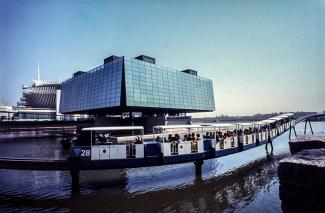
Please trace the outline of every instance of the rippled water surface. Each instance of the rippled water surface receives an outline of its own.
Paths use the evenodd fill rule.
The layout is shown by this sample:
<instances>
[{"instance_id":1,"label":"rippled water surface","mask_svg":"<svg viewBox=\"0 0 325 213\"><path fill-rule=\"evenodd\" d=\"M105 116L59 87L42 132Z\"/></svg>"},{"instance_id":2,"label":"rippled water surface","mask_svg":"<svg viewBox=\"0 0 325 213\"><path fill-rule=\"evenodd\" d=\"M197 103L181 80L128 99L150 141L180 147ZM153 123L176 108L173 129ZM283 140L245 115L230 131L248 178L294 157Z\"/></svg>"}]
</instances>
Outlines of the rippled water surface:
<instances>
[{"instance_id":1,"label":"rippled water surface","mask_svg":"<svg viewBox=\"0 0 325 213\"><path fill-rule=\"evenodd\" d=\"M81 187L79 193L71 193L69 172L53 171L30 171L0 170L0 212L24 212L29 211L52 212L65 212L69 211L78 212L88 211L97 212L111 212L140 211L155 212L159 210L163 212L177 211L178 212L281 212L281 202L279 198L279 182L277 176L278 161L289 154L288 139L288 131L273 141L274 147L273 154L266 152L264 145L250 150L217 159L204 161L202 177L196 177L193 163L154 167L118 170L96 171L82 171L80 178ZM2 135L0 139L0 156L53 158L57 159L66 158L66 151L61 149L60 138L47 137L43 138L9 137ZM313 123L314 132L324 135L325 123ZM298 133L303 131L303 124L297 126Z\"/></svg>"}]
</instances>

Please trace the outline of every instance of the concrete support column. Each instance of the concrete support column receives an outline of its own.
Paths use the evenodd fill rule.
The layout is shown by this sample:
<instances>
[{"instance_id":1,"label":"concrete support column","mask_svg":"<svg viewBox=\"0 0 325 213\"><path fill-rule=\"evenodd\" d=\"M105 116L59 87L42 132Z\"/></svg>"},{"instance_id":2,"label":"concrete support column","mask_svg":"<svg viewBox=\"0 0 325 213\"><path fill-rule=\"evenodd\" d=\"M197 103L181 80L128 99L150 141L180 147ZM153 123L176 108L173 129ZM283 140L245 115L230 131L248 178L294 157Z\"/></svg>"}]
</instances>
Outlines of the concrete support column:
<instances>
[{"instance_id":1,"label":"concrete support column","mask_svg":"<svg viewBox=\"0 0 325 213\"><path fill-rule=\"evenodd\" d=\"M271 148L271 153L273 153L273 145L272 140L269 136L268 141L265 145L266 152L268 153L268 144L270 144Z\"/></svg>"},{"instance_id":2,"label":"concrete support column","mask_svg":"<svg viewBox=\"0 0 325 213\"><path fill-rule=\"evenodd\" d=\"M75 169L73 169L70 171L71 181L72 191L79 191L79 179L80 171Z\"/></svg>"},{"instance_id":3,"label":"concrete support column","mask_svg":"<svg viewBox=\"0 0 325 213\"><path fill-rule=\"evenodd\" d=\"M256 146L259 146L260 142L259 134L259 130L256 134Z\"/></svg>"},{"instance_id":4,"label":"concrete support column","mask_svg":"<svg viewBox=\"0 0 325 213\"><path fill-rule=\"evenodd\" d=\"M195 166L195 173L197 176L201 176L202 174L202 166L204 162L203 160L198 160L193 162Z\"/></svg>"}]
</instances>

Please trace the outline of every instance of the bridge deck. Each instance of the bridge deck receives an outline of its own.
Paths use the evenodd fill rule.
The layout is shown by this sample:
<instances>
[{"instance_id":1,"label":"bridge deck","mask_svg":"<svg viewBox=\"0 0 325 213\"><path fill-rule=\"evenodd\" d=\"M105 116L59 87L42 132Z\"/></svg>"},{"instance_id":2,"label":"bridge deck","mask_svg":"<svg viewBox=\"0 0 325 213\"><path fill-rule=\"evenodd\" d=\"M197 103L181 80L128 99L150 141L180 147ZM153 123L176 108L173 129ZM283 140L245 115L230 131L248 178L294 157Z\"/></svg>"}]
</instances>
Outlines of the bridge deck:
<instances>
[{"instance_id":1,"label":"bridge deck","mask_svg":"<svg viewBox=\"0 0 325 213\"><path fill-rule=\"evenodd\" d=\"M20 158L0 157L0 169L6 169L29 170L35 170L52 171L56 170L61 171L70 171L76 169L71 162L65 159L57 160L53 159L31 158ZM186 159L179 163L199 160L203 160L212 158L216 158L231 154L232 154L253 148L259 145L255 143L242 150L238 149L234 151L233 149L223 149L218 151L224 151L214 156L215 157L202 155L199 159ZM131 166L132 167L137 167L150 166L152 165L140 164L142 165ZM171 163L166 161L158 164L160 165L166 165ZM129 168L130 165L124 165L118 168ZM260 145L267 143L267 139L263 142L260 142L259 146ZM152 137L151 133L150 135L146 135L145 140L148 137ZM122 141L127 138L121 138L121 142ZM283 134L283 132L279 134Z\"/></svg>"}]
</instances>

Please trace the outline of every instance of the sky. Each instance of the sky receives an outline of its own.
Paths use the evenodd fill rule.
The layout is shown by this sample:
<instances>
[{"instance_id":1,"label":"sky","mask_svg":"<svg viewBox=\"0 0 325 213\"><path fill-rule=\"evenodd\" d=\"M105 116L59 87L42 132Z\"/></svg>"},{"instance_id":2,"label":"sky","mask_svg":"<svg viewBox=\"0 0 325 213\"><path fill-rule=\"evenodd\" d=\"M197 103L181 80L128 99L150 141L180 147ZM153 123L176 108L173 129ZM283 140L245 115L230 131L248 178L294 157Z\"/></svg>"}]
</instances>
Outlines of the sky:
<instances>
[{"instance_id":1,"label":"sky","mask_svg":"<svg viewBox=\"0 0 325 213\"><path fill-rule=\"evenodd\" d=\"M79 70L89 70L103 63L103 59L111 55L134 57L143 54L156 58L156 64L180 70L193 69L198 71L198 75L212 79L216 106L216 111L209 113L199 113L194 116L213 116L222 114L235 115L246 115L284 111L325 111L325 1L315 0L296 0L220 1L192 1L188 0L170 1L121 1L97 0L93 1L4 0L0 0L0 102L14 106L21 96L21 86L31 84L37 77L37 60L40 64L41 79L54 81L65 80L71 77L72 73Z\"/></svg>"}]
</instances>

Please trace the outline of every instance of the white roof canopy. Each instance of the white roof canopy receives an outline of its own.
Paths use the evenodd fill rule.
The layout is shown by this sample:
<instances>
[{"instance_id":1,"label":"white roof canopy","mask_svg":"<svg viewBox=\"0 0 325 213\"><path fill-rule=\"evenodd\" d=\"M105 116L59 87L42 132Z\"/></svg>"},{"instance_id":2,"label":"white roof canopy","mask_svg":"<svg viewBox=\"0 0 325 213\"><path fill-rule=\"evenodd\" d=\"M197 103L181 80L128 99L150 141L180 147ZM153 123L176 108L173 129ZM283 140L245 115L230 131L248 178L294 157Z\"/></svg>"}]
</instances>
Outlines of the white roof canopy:
<instances>
[{"instance_id":1,"label":"white roof canopy","mask_svg":"<svg viewBox=\"0 0 325 213\"><path fill-rule=\"evenodd\" d=\"M198 125L161 125L159 126L155 126L152 128L159 129L173 129L188 128L186 129L195 128L203 128L202 126Z\"/></svg>"},{"instance_id":2,"label":"white roof canopy","mask_svg":"<svg viewBox=\"0 0 325 213\"><path fill-rule=\"evenodd\" d=\"M254 122L254 124L263 125L267 124L267 122L261 121L257 121L259 122Z\"/></svg>"},{"instance_id":3,"label":"white roof canopy","mask_svg":"<svg viewBox=\"0 0 325 213\"><path fill-rule=\"evenodd\" d=\"M266 123L268 124L276 122L276 120L267 119L265 120L260 121Z\"/></svg>"},{"instance_id":4,"label":"white roof canopy","mask_svg":"<svg viewBox=\"0 0 325 213\"><path fill-rule=\"evenodd\" d=\"M285 119L281 117L274 117L269 119L270 120L276 120L277 121Z\"/></svg>"},{"instance_id":5,"label":"white roof canopy","mask_svg":"<svg viewBox=\"0 0 325 213\"><path fill-rule=\"evenodd\" d=\"M282 114L278 116L275 117L279 117L286 118L294 115L294 113L285 113L287 114Z\"/></svg>"},{"instance_id":6,"label":"white roof canopy","mask_svg":"<svg viewBox=\"0 0 325 213\"><path fill-rule=\"evenodd\" d=\"M132 130L141 130L145 129L141 126L115 126L111 127L93 127L83 128L82 131L100 131L104 130L105 131L115 131Z\"/></svg>"},{"instance_id":7,"label":"white roof canopy","mask_svg":"<svg viewBox=\"0 0 325 213\"><path fill-rule=\"evenodd\" d=\"M201 124L201 126L206 127L219 127L217 128L222 127L235 127L235 124L227 123L208 123L204 124Z\"/></svg>"},{"instance_id":8,"label":"white roof canopy","mask_svg":"<svg viewBox=\"0 0 325 213\"><path fill-rule=\"evenodd\" d=\"M236 123L236 125L247 126L252 126L254 124L252 123Z\"/></svg>"},{"instance_id":9,"label":"white roof canopy","mask_svg":"<svg viewBox=\"0 0 325 213\"><path fill-rule=\"evenodd\" d=\"M276 117L280 118L288 118L290 116L286 115L280 115Z\"/></svg>"}]
</instances>

